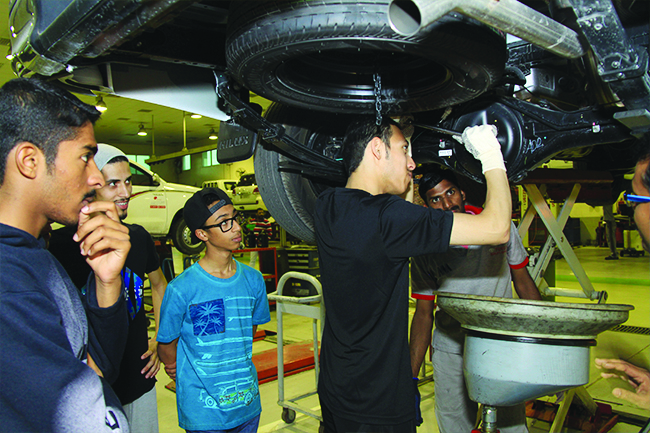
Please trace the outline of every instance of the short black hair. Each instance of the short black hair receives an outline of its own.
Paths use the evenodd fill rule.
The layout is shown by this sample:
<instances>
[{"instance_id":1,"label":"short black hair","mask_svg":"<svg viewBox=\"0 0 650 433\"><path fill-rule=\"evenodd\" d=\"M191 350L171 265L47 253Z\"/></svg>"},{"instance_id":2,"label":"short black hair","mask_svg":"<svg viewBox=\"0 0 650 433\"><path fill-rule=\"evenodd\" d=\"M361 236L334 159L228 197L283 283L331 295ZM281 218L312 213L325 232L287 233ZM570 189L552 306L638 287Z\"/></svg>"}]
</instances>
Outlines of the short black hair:
<instances>
[{"instance_id":1,"label":"short black hair","mask_svg":"<svg viewBox=\"0 0 650 433\"><path fill-rule=\"evenodd\" d=\"M449 169L445 169L437 165L433 164L421 168L420 170L423 174L418 183L418 191L421 198L427 203L427 192L444 180L446 180L454 185L459 189L460 189L459 183L457 178L453 171Z\"/></svg>"},{"instance_id":2,"label":"short black hair","mask_svg":"<svg viewBox=\"0 0 650 433\"><path fill-rule=\"evenodd\" d=\"M59 142L72 139L78 134L78 129L88 122L93 124L98 120L101 114L94 106L83 102L69 92L49 82L34 78L18 78L9 81L0 88L0 186L4 180L7 158L12 149L21 142L29 142L35 145L44 153L49 171L53 165L57 155Z\"/></svg>"},{"instance_id":3,"label":"short black hair","mask_svg":"<svg viewBox=\"0 0 650 433\"><path fill-rule=\"evenodd\" d=\"M342 154L344 167L348 177L359 167L363 158L368 143L375 137L379 137L389 150L390 146L390 139L393 133L391 126L400 126L388 116L382 116L381 123L377 126L377 121L375 117L366 117L356 121L349 125L345 134L343 141L343 149Z\"/></svg>"}]
</instances>

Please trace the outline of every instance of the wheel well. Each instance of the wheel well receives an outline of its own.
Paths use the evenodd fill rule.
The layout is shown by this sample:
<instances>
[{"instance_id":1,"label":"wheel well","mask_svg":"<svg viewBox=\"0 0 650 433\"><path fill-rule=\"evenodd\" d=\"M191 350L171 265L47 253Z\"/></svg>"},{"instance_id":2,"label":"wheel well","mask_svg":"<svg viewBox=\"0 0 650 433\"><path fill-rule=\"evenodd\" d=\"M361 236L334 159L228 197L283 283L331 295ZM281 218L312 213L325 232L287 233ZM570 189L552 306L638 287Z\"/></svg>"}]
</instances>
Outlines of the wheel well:
<instances>
[{"instance_id":1,"label":"wheel well","mask_svg":"<svg viewBox=\"0 0 650 433\"><path fill-rule=\"evenodd\" d=\"M167 236L166 237L171 239L173 230L178 221L183 218L182 212L182 208L176 212L176 213L173 218L168 230Z\"/></svg>"}]
</instances>

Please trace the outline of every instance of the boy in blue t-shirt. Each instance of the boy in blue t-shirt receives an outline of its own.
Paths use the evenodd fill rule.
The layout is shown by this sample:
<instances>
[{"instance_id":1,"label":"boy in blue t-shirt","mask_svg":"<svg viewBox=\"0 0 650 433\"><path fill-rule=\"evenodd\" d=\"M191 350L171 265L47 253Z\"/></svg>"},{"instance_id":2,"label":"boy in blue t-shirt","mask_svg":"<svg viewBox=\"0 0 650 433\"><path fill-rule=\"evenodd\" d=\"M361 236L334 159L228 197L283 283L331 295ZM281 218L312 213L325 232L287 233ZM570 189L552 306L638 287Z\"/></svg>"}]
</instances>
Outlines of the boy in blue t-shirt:
<instances>
[{"instance_id":1,"label":"boy in blue t-shirt","mask_svg":"<svg viewBox=\"0 0 650 433\"><path fill-rule=\"evenodd\" d=\"M242 240L240 218L227 195L221 189L207 188L194 194L184 206L184 218L190 230L193 242L203 241L206 246L205 256L169 283L162 303L160 324L157 339L159 343L158 352L167 372L176 382L177 402L179 425L189 432L222 430L245 431L257 431L261 407L256 369L252 361L252 342L257 326L271 321L264 280L260 272L235 260L232 252L239 248Z\"/></svg>"}]
</instances>

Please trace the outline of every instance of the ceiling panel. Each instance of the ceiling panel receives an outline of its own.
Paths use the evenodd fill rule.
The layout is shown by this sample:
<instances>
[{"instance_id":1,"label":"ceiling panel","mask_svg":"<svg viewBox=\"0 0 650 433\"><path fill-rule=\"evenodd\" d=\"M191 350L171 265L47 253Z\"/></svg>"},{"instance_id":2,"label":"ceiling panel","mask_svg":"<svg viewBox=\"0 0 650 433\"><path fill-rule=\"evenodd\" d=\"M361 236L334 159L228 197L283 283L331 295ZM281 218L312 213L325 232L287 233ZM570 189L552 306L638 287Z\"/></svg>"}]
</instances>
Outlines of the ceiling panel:
<instances>
[{"instance_id":1,"label":"ceiling panel","mask_svg":"<svg viewBox=\"0 0 650 433\"><path fill-rule=\"evenodd\" d=\"M96 139L100 142L104 142L121 147L128 146L130 153L151 154L152 135L156 148L165 147L173 151L180 151L183 147L183 112L154 104L136 101L104 94L103 98L108 108L96 125ZM186 124L188 148L213 145L216 147L216 141L207 139L212 128L218 131L220 121L204 117L197 119L190 118L187 112ZM15 77L9 61L5 57L9 50L8 11L8 0L0 0L0 85ZM265 110L271 102L255 95L251 100L262 105ZM85 102L95 104L95 97L86 95L76 95ZM150 134L143 137L137 135L141 123ZM153 123L153 134L151 133Z\"/></svg>"}]
</instances>

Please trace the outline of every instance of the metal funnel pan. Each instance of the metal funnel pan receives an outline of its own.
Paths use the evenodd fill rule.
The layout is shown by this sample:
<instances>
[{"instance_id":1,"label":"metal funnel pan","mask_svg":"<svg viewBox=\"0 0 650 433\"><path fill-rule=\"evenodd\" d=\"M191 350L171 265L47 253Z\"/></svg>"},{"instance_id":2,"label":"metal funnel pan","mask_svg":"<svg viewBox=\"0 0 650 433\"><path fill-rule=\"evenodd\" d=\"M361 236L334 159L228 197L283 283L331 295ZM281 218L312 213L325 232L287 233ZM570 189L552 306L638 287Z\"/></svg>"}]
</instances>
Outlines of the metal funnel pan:
<instances>
[{"instance_id":1,"label":"metal funnel pan","mask_svg":"<svg viewBox=\"0 0 650 433\"><path fill-rule=\"evenodd\" d=\"M437 292L437 304L467 329L480 332L469 332L465 339L464 354L464 374L470 399L491 406L510 406L544 395L586 384L589 376L589 346L598 334L626 321L633 306L610 304L586 304L523 300Z\"/></svg>"},{"instance_id":2,"label":"metal funnel pan","mask_svg":"<svg viewBox=\"0 0 650 433\"><path fill-rule=\"evenodd\" d=\"M539 397L589 383L589 345L593 340L534 339L539 343L503 340L489 336L504 338L501 334L475 333L471 330L465 339L463 363L465 380L470 399L491 406L512 406Z\"/></svg>"},{"instance_id":3,"label":"metal funnel pan","mask_svg":"<svg viewBox=\"0 0 650 433\"><path fill-rule=\"evenodd\" d=\"M594 304L568 303L512 299L441 292L435 292L437 304L447 313L459 321L464 328L496 334L553 339L594 339L598 334L626 321L633 306L621 304Z\"/></svg>"}]
</instances>

